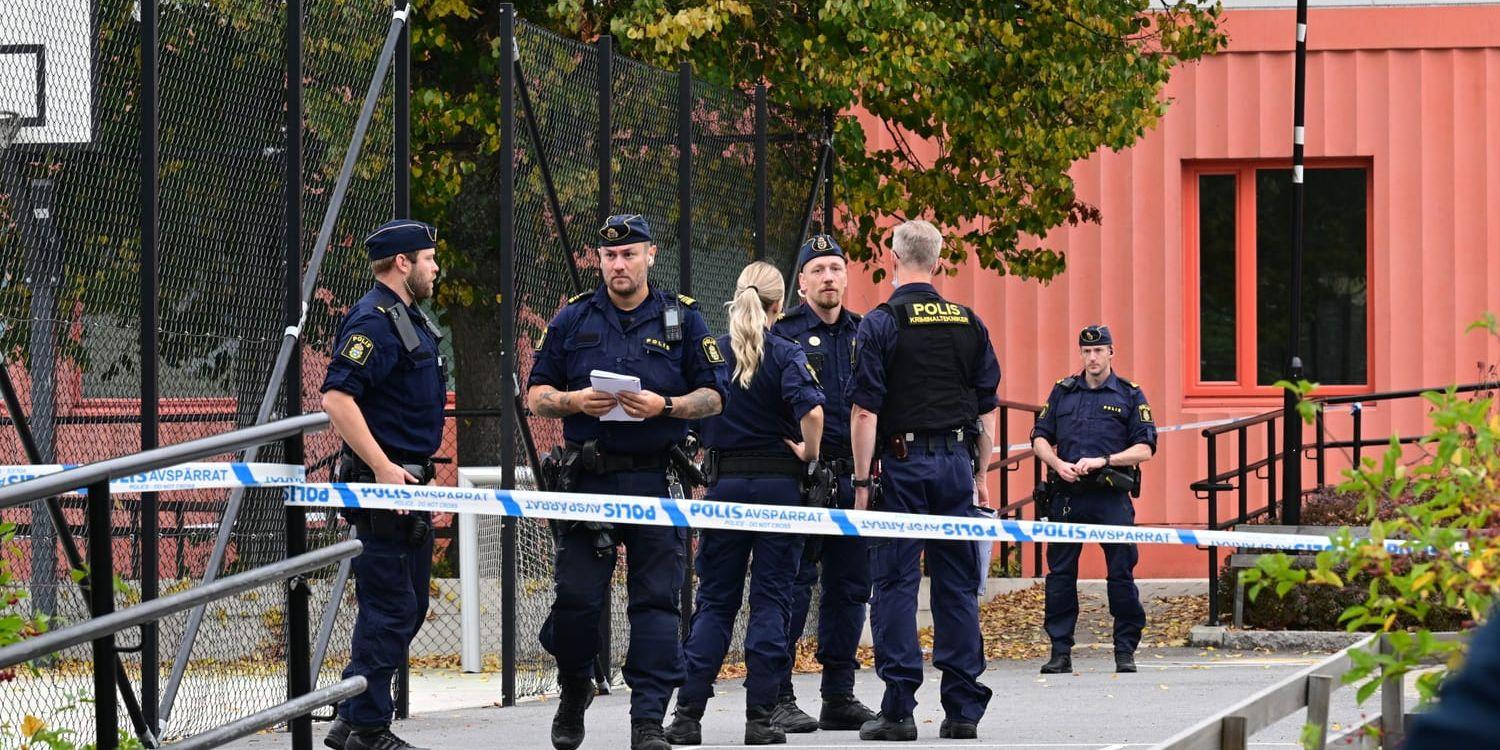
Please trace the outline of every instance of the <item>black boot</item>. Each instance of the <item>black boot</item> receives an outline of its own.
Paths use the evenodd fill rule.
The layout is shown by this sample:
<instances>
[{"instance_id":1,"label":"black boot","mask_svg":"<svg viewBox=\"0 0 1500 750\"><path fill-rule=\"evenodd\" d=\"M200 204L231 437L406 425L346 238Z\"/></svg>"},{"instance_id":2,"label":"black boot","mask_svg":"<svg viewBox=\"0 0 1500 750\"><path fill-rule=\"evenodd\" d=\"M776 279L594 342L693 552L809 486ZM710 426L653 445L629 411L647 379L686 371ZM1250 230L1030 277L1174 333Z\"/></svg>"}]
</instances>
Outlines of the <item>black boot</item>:
<instances>
[{"instance_id":1,"label":"black boot","mask_svg":"<svg viewBox=\"0 0 1500 750\"><path fill-rule=\"evenodd\" d=\"M945 718L941 723L939 737L943 739L978 739L977 724L961 720Z\"/></svg>"},{"instance_id":2,"label":"black boot","mask_svg":"<svg viewBox=\"0 0 1500 750\"><path fill-rule=\"evenodd\" d=\"M701 720L705 709L704 705L688 705L680 703L675 707L673 722L664 730L664 737L672 745L697 745L702 744L701 733Z\"/></svg>"},{"instance_id":3,"label":"black boot","mask_svg":"<svg viewBox=\"0 0 1500 750\"><path fill-rule=\"evenodd\" d=\"M882 713L862 726L859 733L860 740L914 741L917 737L917 729L913 717L909 716L898 720L887 717Z\"/></svg>"},{"instance_id":4,"label":"black boot","mask_svg":"<svg viewBox=\"0 0 1500 750\"><path fill-rule=\"evenodd\" d=\"M772 710L771 719L772 724L779 727L787 733L809 733L815 731L819 728L819 723L799 708L794 695L788 694L780 697Z\"/></svg>"},{"instance_id":5,"label":"black boot","mask_svg":"<svg viewBox=\"0 0 1500 750\"><path fill-rule=\"evenodd\" d=\"M829 731L857 731L867 722L875 718L876 713L864 705L852 694L824 697L818 723L818 728Z\"/></svg>"},{"instance_id":6,"label":"black boot","mask_svg":"<svg viewBox=\"0 0 1500 750\"><path fill-rule=\"evenodd\" d=\"M582 744L585 734L585 713L596 693L593 682L588 676L562 677L558 707L551 728L551 743L556 750L574 750Z\"/></svg>"},{"instance_id":7,"label":"black boot","mask_svg":"<svg viewBox=\"0 0 1500 750\"><path fill-rule=\"evenodd\" d=\"M746 710L746 720L744 744L750 745L786 744L786 732L780 727L773 724L771 719L775 703L758 706L748 706Z\"/></svg>"},{"instance_id":8,"label":"black boot","mask_svg":"<svg viewBox=\"0 0 1500 750\"><path fill-rule=\"evenodd\" d=\"M1137 669L1133 653L1129 652L1115 652L1116 673L1136 673Z\"/></svg>"},{"instance_id":9,"label":"black boot","mask_svg":"<svg viewBox=\"0 0 1500 750\"><path fill-rule=\"evenodd\" d=\"M665 738L662 725L659 720L647 719L633 719L631 733L631 750L671 750L671 746Z\"/></svg>"},{"instance_id":10,"label":"black boot","mask_svg":"<svg viewBox=\"0 0 1500 750\"><path fill-rule=\"evenodd\" d=\"M345 746L350 735L353 730L352 725L345 722L342 718L336 717L330 725L328 732L323 740L323 744L332 750L345 750Z\"/></svg>"},{"instance_id":11,"label":"black boot","mask_svg":"<svg viewBox=\"0 0 1500 750\"><path fill-rule=\"evenodd\" d=\"M1040 674L1062 674L1073 673L1070 653L1060 653L1054 652L1048 662L1041 667Z\"/></svg>"},{"instance_id":12,"label":"black boot","mask_svg":"<svg viewBox=\"0 0 1500 750\"><path fill-rule=\"evenodd\" d=\"M372 731L362 730L352 731L345 744L346 750L421 750L396 735L387 727L381 727Z\"/></svg>"}]
</instances>

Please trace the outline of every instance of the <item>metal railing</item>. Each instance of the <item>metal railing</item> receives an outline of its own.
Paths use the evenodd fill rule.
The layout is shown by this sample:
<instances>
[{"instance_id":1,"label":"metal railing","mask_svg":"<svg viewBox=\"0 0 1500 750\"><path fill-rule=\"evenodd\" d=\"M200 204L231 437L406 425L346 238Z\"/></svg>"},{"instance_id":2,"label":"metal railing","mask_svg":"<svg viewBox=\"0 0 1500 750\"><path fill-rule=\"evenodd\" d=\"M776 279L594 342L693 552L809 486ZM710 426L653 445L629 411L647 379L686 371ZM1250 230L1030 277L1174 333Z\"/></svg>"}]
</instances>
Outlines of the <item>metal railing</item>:
<instances>
[{"instance_id":1,"label":"metal railing","mask_svg":"<svg viewBox=\"0 0 1500 750\"><path fill-rule=\"evenodd\" d=\"M1331 696L1343 683L1343 678L1353 667L1352 651L1391 653L1388 635L1373 634L1363 640L1317 663L1154 746L1154 750L1245 750L1254 734L1302 710L1307 709L1307 724L1317 728L1309 748L1322 750L1329 740ZM1348 737L1379 726L1379 747L1383 750L1397 750L1405 739L1407 719L1402 675L1389 673L1382 667L1381 709L1379 714L1342 735ZM1437 641L1452 641L1462 636L1457 633L1437 633Z\"/></svg>"},{"instance_id":2,"label":"metal railing","mask_svg":"<svg viewBox=\"0 0 1500 750\"><path fill-rule=\"evenodd\" d=\"M1286 418L1284 410L1269 411L1202 430L1201 434L1206 442L1207 476L1189 486L1198 499L1207 501L1207 529L1224 530L1262 518L1278 519L1287 504L1297 503L1300 510L1301 493L1328 486L1327 453L1332 450L1352 449L1351 465L1359 466L1363 448L1388 446L1392 436L1366 437L1363 413L1367 404L1421 398L1422 394L1433 391L1444 392L1448 386L1331 397L1314 399L1320 405L1315 420L1315 439L1309 450L1297 446L1303 460L1315 461L1315 483L1310 487L1304 485L1296 497L1277 496L1282 490L1277 471L1285 471L1286 445L1278 446L1279 422ZM1209 625L1217 624L1222 611L1217 582L1219 575L1219 547L1206 547L1208 553ZM1333 407L1347 407L1351 422L1351 439L1329 441L1326 420ZM1235 435L1234 456L1222 471L1220 436ZM1470 393L1500 388L1500 382L1480 382L1454 386L1455 393ZM1237 500L1233 515L1224 518L1220 514L1220 494L1233 491ZM1262 424L1264 428L1264 452L1252 451L1251 447ZM1256 481L1264 482L1264 490L1257 501L1252 501L1251 484ZM1396 436L1400 444L1416 444L1426 435Z\"/></svg>"},{"instance_id":3,"label":"metal railing","mask_svg":"<svg viewBox=\"0 0 1500 750\"><path fill-rule=\"evenodd\" d=\"M118 746L118 689L123 688L114 636L120 630L153 624L163 617L278 580L288 580L288 702L188 740L186 747L211 747L292 717L293 748L311 749L311 725L307 710L364 691L363 680L346 680L316 692L312 692L308 631L308 589L303 573L358 555L363 544L353 539L310 553L302 553L306 546L306 520L301 508L287 508L288 559L115 611L110 481L123 477L282 440L288 456L302 456L302 435L327 428L329 420L325 413L313 413L93 463L0 488L0 511L86 487L88 598L90 620L0 649L0 668L24 662L91 640L97 749L110 750ZM133 719L143 744L156 747L158 729ZM309 708L288 714L292 706ZM130 694L127 705L140 704Z\"/></svg>"},{"instance_id":4,"label":"metal railing","mask_svg":"<svg viewBox=\"0 0 1500 750\"><path fill-rule=\"evenodd\" d=\"M1011 454L1009 442L1009 429L1012 411L1032 415L1033 424L1043 406L1005 400L1001 400L997 408L998 423L996 447L1000 455L987 466L990 471L1001 471L996 518L1024 520L1028 509L1035 521L1036 509L1034 488L1044 469L1042 461L1028 448ZM1012 502L1011 476L1029 461L1032 466L1033 490ZM1002 541L1000 547L1001 571L1009 569L1010 553L1013 546L1016 551L1017 568L1024 574L1024 554L1021 543ZM1043 547L1042 543L1031 543L1034 576L1040 577L1044 574L1042 565Z\"/></svg>"}]
</instances>

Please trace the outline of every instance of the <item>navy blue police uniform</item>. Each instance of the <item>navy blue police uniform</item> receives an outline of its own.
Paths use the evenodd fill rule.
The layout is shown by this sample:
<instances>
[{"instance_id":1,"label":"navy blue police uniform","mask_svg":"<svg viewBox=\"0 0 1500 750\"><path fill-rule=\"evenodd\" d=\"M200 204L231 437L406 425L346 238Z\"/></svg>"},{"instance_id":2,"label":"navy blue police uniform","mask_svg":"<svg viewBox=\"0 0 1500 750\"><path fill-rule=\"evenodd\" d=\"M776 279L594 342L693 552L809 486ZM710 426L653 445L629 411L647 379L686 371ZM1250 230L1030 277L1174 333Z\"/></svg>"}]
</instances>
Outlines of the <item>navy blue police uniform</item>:
<instances>
[{"instance_id":1,"label":"navy blue police uniform","mask_svg":"<svg viewBox=\"0 0 1500 750\"><path fill-rule=\"evenodd\" d=\"M848 384L849 401L877 415L882 510L943 516L970 517L974 488L973 429L978 417L996 409L1000 370L986 327L971 310L942 299L930 283L909 283L897 288L889 301L864 316L857 334L854 373ZM923 550L931 583L931 610L937 635L933 648L933 665L942 672L941 703L949 720L977 725L993 692L979 681L985 665L977 604L978 560L973 542L882 539L868 542L873 588L870 617L876 657L875 669L886 687L880 710L886 720L903 721L912 716L922 678L923 657L916 630L916 607Z\"/></svg>"},{"instance_id":2,"label":"navy blue police uniform","mask_svg":"<svg viewBox=\"0 0 1500 750\"><path fill-rule=\"evenodd\" d=\"M1062 461L1072 463L1084 458L1105 457L1142 443L1156 449L1157 433L1146 397L1138 386L1112 372L1098 388L1090 388L1082 373L1056 381L1030 436L1050 441ZM1074 644L1074 632L1079 611L1076 584L1082 544L1049 542L1046 546L1047 566L1044 628L1051 641L1053 654L1069 654ZM1113 643L1116 654L1134 654L1146 621L1132 573L1139 555L1135 544L1102 544L1107 566L1107 590L1110 612L1114 619ZM1048 481L1054 492L1051 504L1051 520L1116 525L1134 525L1134 506L1127 492L1097 481L1066 482L1056 478ZM1080 336L1080 345L1095 346L1113 343L1106 326L1089 326Z\"/></svg>"},{"instance_id":3,"label":"navy blue police uniform","mask_svg":"<svg viewBox=\"0 0 1500 750\"><path fill-rule=\"evenodd\" d=\"M776 702L783 676L792 669L787 637L796 567L787 563L802 555L802 535L709 529L701 533L696 569L699 577L695 610L685 648L688 677L678 693L678 705L703 706L712 695L714 682L729 647L749 574L749 616L744 642L747 676L745 682L747 707L769 707ZM706 495L711 500L781 506L801 506L801 478L806 467L783 441L800 441L800 420L815 408L824 406L825 397L801 348L792 340L767 331L761 362L747 387L731 382L723 412L702 422L702 443L710 452L711 482ZM720 336L716 343L726 360L725 370L732 373L736 362L729 336Z\"/></svg>"},{"instance_id":4,"label":"navy blue police uniform","mask_svg":"<svg viewBox=\"0 0 1500 750\"><path fill-rule=\"evenodd\" d=\"M431 458L441 444L447 387L444 361L439 352L440 334L418 307L404 303L394 290L379 282L348 310L338 330L337 341L320 391L335 390L352 395L375 441L389 460L405 467L424 483L431 478ZM337 715L355 728L384 727L390 724L394 710L390 687L391 679L428 611L433 539L426 512L398 516L392 511L370 510L349 513L365 547L351 563L358 606L349 663L342 676L365 676L367 691L340 703ZM371 261L435 246L436 230L420 222L401 220L384 224L365 241ZM373 474L346 444L340 458L339 481L374 481Z\"/></svg>"},{"instance_id":5,"label":"navy blue police uniform","mask_svg":"<svg viewBox=\"0 0 1500 750\"><path fill-rule=\"evenodd\" d=\"M857 537L808 536L794 586L788 643L792 650L803 635L815 583L821 582L817 628L817 660L822 665L821 694L825 699L853 695L855 672L860 666L856 656L870 595L869 557L863 540ZM840 507L849 508L853 506L853 490L849 480L853 472L850 432L850 407L845 388L853 372L855 338L862 316L843 308L833 324L824 323L805 302L785 314L771 329L776 333L797 340L826 392L824 431L819 456L830 464L838 481L836 500ZM802 246L797 265L798 270L817 257L844 256L839 246L827 235L817 235ZM781 686L781 698L795 698L790 670Z\"/></svg>"},{"instance_id":6,"label":"navy blue police uniform","mask_svg":"<svg viewBox=\"0 0 1500 750\"><path fill-rule=\"evenodd\" d=\"M563 391L590 388L590 372L597 369L639 377L642 388L667 397L684 395L704 387L724 394L723 357L693 299L652 288L645 301L631 311L617 308L603 284L596 291L575 296L549 323L537 349L527 386L547 385ZM631 691L631 718L661 722L671 693L684 679L678 598L684 580L686 528L617 524L612 531L614 541L624 543L628 560L630 643L622 674ZM570 524L557 535L554 574L556 599L540 633L540 642L557 660L560 680L588 680L599 647L598 626L617 557L615 546L597 547L598 533L580 524ZM687 437L688 422L662 414L639 422L605 421L580 413L563 418L563 436L569 447L588 447L594 465L583 466L573 491L584 494L665 497L668 493L667 450ZM599 230L606 246L650 241L649 228L640 216L614 216ZM681 337L669 336L665 318L670 308L680 317Z\"/></svg>"}]
</instances>

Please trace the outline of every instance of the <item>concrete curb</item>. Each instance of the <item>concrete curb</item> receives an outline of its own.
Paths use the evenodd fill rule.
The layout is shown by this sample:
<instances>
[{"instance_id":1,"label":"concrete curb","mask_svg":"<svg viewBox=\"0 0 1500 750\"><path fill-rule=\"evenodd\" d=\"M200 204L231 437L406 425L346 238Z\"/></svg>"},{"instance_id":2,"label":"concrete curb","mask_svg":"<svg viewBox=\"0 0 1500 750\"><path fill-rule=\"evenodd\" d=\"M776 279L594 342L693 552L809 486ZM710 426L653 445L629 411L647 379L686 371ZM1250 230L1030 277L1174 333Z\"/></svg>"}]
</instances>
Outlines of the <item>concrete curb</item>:
<instances>
[{"instance_id":1,"label":"concrete curb","mask_svg":"<svg viewBox=\"0 0 1500 750\"><path fill-rule=\"evenodd\" d=\"M1190 646L1240 650L1259 650L1283 652L1330 651L1342 650L1366 637L1368 633L1351 633L1343 631L1260 631L1238 630L1221 626L1197 626L1191 629L1188 641Z\"/></svg>"}]
</instances>

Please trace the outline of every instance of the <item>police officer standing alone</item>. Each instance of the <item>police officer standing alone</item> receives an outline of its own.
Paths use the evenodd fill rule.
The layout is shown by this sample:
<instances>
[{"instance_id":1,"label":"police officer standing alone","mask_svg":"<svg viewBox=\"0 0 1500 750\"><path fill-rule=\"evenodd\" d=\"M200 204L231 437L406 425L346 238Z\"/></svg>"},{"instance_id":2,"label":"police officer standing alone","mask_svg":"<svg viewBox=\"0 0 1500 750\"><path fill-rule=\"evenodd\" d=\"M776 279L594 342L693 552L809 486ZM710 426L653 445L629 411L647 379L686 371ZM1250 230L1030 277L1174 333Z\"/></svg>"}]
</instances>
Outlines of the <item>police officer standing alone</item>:
<instances>
[{"instance_id":1,"label":"police officer standing alone","mask_svg":"<svg viewBox=\"0 0 1500 750\"><path fill-rule=\"evenodd\" d=\"M792 662L809 613L813 585L821 580L816 659L822 666L821 689L822 705L818 720L798 708L789 669L782 684L772 721L791 734L817 730L857 730L875 715L854 696L854 673L860 667L856 656L870 595L869 559L863 538L845 536L807 536L795 583L788 641ZM835 499L840 508L853 506L853 492L849 481L854 469L849 434L849 403L844 390L852 372L855 335L862 316L844 308L847 274L845 254L833 238L820 233L801 245L797 262L799 292L803 302L776 321L771 331L798 341L826 391L825 420L820 456L839 480Z\"/></svg>"},{"instance_id":2,"label":"police officer standing alone","mask_svg":"<svg viewBox=\"0 0 1500 750\"><path fill-rule=\"evenodd\" d=\"M785 506L801 506L805 483L817 482L824 417L824 395L798 343L768 331L785 297L781 273L769 263L753 262L740 273L729 312L729 335L718 338L719 351L726 353L732 377L724 412L703 422L702 442L708 450L709 500ZM745 745L785 744L785 732L770 721L783 676L791 670L787 636L796 566L787 564L800 558L803 541L801 535L704 529L699 544L697 605L685 647L687 677L678 694L675 717L665 736L673 744L702 744L700 720L729 647L747 576L749 580L749 616L744 642L747 671ZM831 491L832 477L828 474L824 490Z\"/></svg>"},{"instance_id":3,"label":"police officer standing alone","mask_svg":"<svg viewBox=\"0 0 1500 750\"><path fill-rule=\"evenodd\" d=\"M1078 335L1083 372L1057 381L1032 431L1033 452L1050 468L1048 488L1051 521L1133 526L1135 513L1129 494L1138 482L1138 466L1150 458L1156 449L1157 435L1149 405L1139 386L1119 377L1112 369L1113 341L1108 327L1100 325L1086 327ZM1044 628L1051 642L1051 658L1040 670L1042 674L1071 673L1071 654L1079 609L1076 583L1082 544L1049 542L1046 546L1047 565ZM1134 654L1146 621L1132 573L1139 556L1135 544L1102 544L1107 566L1107 593L1110 612L1114 619L1113 638L1116 672L1136 673Z\"/></svg>"},{"instance_id":4,"label":"police officer standing alone","mask_svg":"<svg viewBox=\"0 0 1500 750\"><path fill-rule=\"evenodd\" d=\"M396 220L382 225L364 241L377 281L373 288L351 307L340 326L337 341L322 387L322 405L344 444L338 467L338 481L392 484L425 484L433 478L431 457L441 445L447 376L437 347L442 336L416 304L432 296L438 269L435 259L436 229L418 221ZM394 708L390 688L392 676L425 618L428 606L433 540L428 512L361 510L347 514L365 547L352 563L358 607L349 663L342 677L363 676L367 681L367 691L342 702L324 744L335 750L400 750L413 747L390 731Z\"/></svg>"},{"instance_id":5,"label":"police officer standing alone","mask_svg":"<svg viewBox=\"0 0 1500 750\"><path fill-rule=\"evenodd\" d=\"M984 479L991 447L990 433L981 417L996 409L1000 370L985 326L968 308L943 300L930 283L937 266L942 240L936 226L916 219L895 228L892 245L897 288L891 298L863 318L857 336L854 373L849 383L856 508L865 509L870 503L871 466L879 457L882 496L878 510L969 518L976 491L981 504L987 502ZM971 541L927 541L911 539L880 539L869 542L873 591L870 615L877 673L886 684L880 713L860 729L861 740L916 740L915 694L922 681L922 653L916 631L916 609L923 550L931 580L931 610L934 620L933 664L942 672L941 700L946 716L940 727L940 738L974 739L992 691L979 681L985 664L978 614L978 565L976 545Z\"/></svg>"},{"instance_id":6,"label":"police officer standing alone","mask_svg":"<svg viewBox=\"0 0 1500 750\"><path fill-rule=\"evenodd\" d=\"M692 299L650 288L647 278L657 252L648 224L640 215L612 215L600 230L599 262L605 281L596 292L576 295L550 323L540 341L528 382L527 406L537 415L563 419L565 482L575 492L663 497L668 494L668 451L686 438L688 422L718 414L723 405L724 357ZM539 638L557 661L561 694L551 733L553 747L565 750L578 747L584 739L584 714L595 693L590 673L598 648L598 624L616 562L616 543L624 542L628 559L630 643L622 674L631 690L632 750L667 750L662 724L671 691L683 681L683 665L678 598L684 577L686 528L568 524L557 534L554 576L556 598ZM614 395L591 388L590 372L595 369L639 377L641 391ZM627 420L600 420L619 405Z\"/></svg>"}]
</instances>

